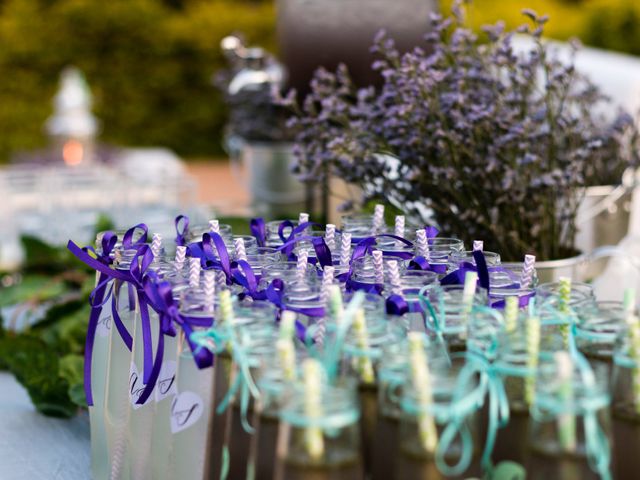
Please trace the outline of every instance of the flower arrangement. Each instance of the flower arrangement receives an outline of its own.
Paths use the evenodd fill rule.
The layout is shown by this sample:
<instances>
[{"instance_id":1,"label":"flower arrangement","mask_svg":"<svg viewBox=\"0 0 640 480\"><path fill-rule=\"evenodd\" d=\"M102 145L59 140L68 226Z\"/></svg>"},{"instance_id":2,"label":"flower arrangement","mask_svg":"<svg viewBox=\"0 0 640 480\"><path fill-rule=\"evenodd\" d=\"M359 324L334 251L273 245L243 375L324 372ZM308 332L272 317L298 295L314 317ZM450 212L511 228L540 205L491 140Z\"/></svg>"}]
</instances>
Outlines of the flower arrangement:
<instances>
[{"instance_id":1,"label":"flower arrangement","mask_svg":"<svg viewBox=\"0 0 640 480\"><path fill-rule=\"evenodd\" d=\"M475 35L465 24L463 7L456 2L449 17L433 14L425 46L401 55L390 38L381 31L372 49L380 58L372 65L383 77L382 88L355 88L344 65L334 73L319 69L311 83L311 92L300 105L292 94L280 100L296 111L289 124L297 133L296 172L307 181L334 175L363 188L365 200L381 197L424 220L428 210L443 232L465 234L464 240L483 239L488 249L501 252L506 260L519 259L524 251L535 254L541 261L574 255L573 243L576 232L576 214L585 186L619 181L625 168L639 164L639 136L631 116L621 111L612 121L597 113L596 107L607 100L591 82L576 71L572 62L562 63L542 39L544 25L548 19L528 10L523 12L532 23L508 32L501 23L483 28L484 35ZM533 48L518 54L511 41L516 33L531 37Z\"/></svg>"}]
</instances>

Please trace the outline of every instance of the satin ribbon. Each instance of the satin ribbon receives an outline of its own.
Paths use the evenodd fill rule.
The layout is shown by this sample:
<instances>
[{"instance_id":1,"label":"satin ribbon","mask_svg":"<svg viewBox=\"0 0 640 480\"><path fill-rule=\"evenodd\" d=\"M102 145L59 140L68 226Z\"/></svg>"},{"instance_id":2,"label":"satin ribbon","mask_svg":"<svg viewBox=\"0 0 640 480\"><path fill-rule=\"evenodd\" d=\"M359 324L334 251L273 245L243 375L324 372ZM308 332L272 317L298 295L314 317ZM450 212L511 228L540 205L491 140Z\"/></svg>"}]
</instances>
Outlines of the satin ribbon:
<instances>
[{"instance_id":1,"label":"satin ribbon","mask_svg":"<svg viewBox=\"0 0 640 480\"><path fill-rule=\"evenodd\" d=\"M263 218L255 218L250 220L250 229L251 233L256 239L257 243L259 247L264 247L266 243L267 233L266 226L265 222Z\"/></svg>"},{"instance_id":2,"label":"satin ribbon","mask_svg":"<svg viewBox=\"0 0 640 480\"><path fill-rule=\"evenodd\" d=\"M104 273L99 273L97 284L89 296L91 309L85 342L84 359L84 388L86 400L88 406L93 406L93 400L91 384L92 382L91 370L92 366L92 357L97 327L100 315L103 307L106 301L105 298L109 299L109 294L105 295L111 277ZM95 260L108 267L112 264L111 254L117 242L117 236L111 231L104 233L101 242L102 251L98 254L91 246L85 247L81 250L88 254L90 252L95 256Z\"/></svg>"},{"instance_id":3,"label":"satin ribbon","mask_svg":"<svg viewBox=\"0 0 640 480\"><path fill-rule=\"evenodd\" d=\"M186 246L186 236L189 231L188 226L189 228L189 220L188 216L184 215L178 215L175 219L175 223L176 235L175 242L177 246Z\"/></svg>"},{"instance_id":4,"label":"satin ribbon","mask_svg":"<svg viewBox=\"0 0 640 480\"><path fill-rule=\"evenodd\" d=\"M293 253L294 246L298 243L304 241L309 241L311 242L315 252L317 261L322 267L334 265L331 252L327 245L323 237L305 236L300 236L298 237L292 237L276 250L283 252L291 260L295 260L296 257ZM309 259L309 263L314 263L314 259Z\"/></svg>"},{"instance_id":5,"label":"satin ribbon","mask_svg":"<svg viewBox=\"0 0 640 480\"><path fill-rule=\"evenodd\" d=\"M278 235L283 244L288 246L283 251L284 254L291 259L293 251L293 245L296 243L290 243L297 235L305 231L309 227L323 227L323 225L313 222L304 222L295 227L293 222L289 220L285 220L278 226ZM288 236L285 236L285 229L290 228L291 230ZM312 239L314 237L308 236Z\"/></svg>"},{"instance_id":6,"label":"satin ribbon","mask_svg":"<svg viewBox=\"0 0 640 480\"><path fill-rule=\"evenodd\" d=\"M91 246L81 248L70 240L67 245L67 249L77 258L88 266L99 272L98 284L90 296L90 303L92 307L85 346L84 383L85 393L88 405L93 405L93 400L91 386L91 373L92 355L98 318L105 303L104 298L107 283L113 279L126 283L133 280L132 274L133 261L129 272L113 269L111 266L112 262L110 256L117 242L117 237L111 232L107 232L102 238L102 253L98 255ZM148 230L145 224L139 224L126 231L122 243L125 250L137 250L134 260L137 265L141 250L148 249L152 261L153 257L148 246L145 245ZM115 302L116 291L113 291L112 300L112 312L114 324L127 348L131 351L132 345L132 338L117 313ZM134 243L133 238L136 230L143 230L140 236Z\"/></svg>"},{"instance_id":7,"label":"satin ribbon","mask_svg":"<svg viewBox=\"0 0 640 480\"><path fill-rule=\"evenodd\" d=\"M481 382L469 392L469 385L475 383L477 370L466 364L458 375L452 396L451 401L444 404L433 403L425 407L418 406L406 397L402 397L401 404L404 411L411 415L419 415L425 413L431 415L438 424L443 426L434 454L436 467L443 475L455 477L465 473L473 457L473 436L466 421L482 406L486 388ZM461 448L461 456L455 464L449 465L445 458L456 438L460 438Z\"/></svg>"},{"instance_id":8,"label":"satin ribbon","mask_svg":"<svg viewBox=\"0 0 640 480\"><path fill-rule=\"evenodd\" d=\"M387 314L392 315L401 316L407 313L417 313L424 314L424 309L419 301L407 301L402 295L392 294L387 299L385 303Z\"/></svg>"},{"instance_id":9,"label":"satin ribbon","mask_svg":"<svg viewBox=\"0 0 640 480\"><path fill-rule=\"evenodd\" d=\"M147 303L159 315L159 332L155 358L148 379L145 379L145 388L136 403L144 404L151 394L156 384L162 365L164 350L164 335L175 337L177 333L176 325L180 326L184 332L193 355L194 360L198 368L205 368L213 365L213 355L208 350L201 348L190 339L194 329L191 321L198 326L211 326L213 319L199 319L195 321L182 316L175 302L170 282L160 281L154 272L150 272L143 279L143 290ZM144 352L152 352L151 337L145 339L143 322L143 332Z\"/></svg>"},{"instance_id":10,"label":"satin ribbon","mask_svg":"<svg viewBox=\"0 0 640 480\"><path fill-rule=\"evenodd\" d=\"M458 269L445 276L441 281L441 285L463 285L465 280L466 273L471 271L478 272L478 284L489 292L490 288L489 281L489 272L483 252L479 250L475 250L472 254L475 261L475 265L469 262L463 262L460 264Z\"/></svg>"},{"instance_id":11,"label":"satin ribbon","mask_svg":"<svg viewBox=\"0 0 640 480\"><path fill-rule=\"evenodd\" d=\"M501 370L497 369L485 358L480 355L469 352L467 354L467 365L471 372L477 373L480 378L480 383L483 388L483 402L488 401L489 416L487 434L485 445L481 459L481 466L486 471L491 471L493 467L491 458L497 435L498 429L505 427L509 423L510 413L508 398L501 376Z\"/></svg>"},{"instance_id":12,"label":"satin ribbon","mask_svg":"<svg viewBox=\"0 0 640 480\"><path fill-rule=\"evenodd\" d=\"M240 401L241 421L243 428L248 433L254 433L253 427L249 424L247 415L250 397L260 398L259 391L251 375L250 369L252 365L246 349L251 347L249 332L243 332L242 340L238 337L238 333L233 326L226 323L216 326L204 332L193 332L190 336L194 343L206 349L210 350L212 354L219 354L225 351L229 352L238 368L238 372L233 383L217 407L216 413L221 414L226 410L240 390ZM213 339L213 343L209 340Z\"/></svg>"},{"instance_id":13,"label":"satin ribbon","mask_svg":"<svg viewBox=\"0 0 640 480\"><path fill-rule=\"evenodd\" d=\"M194 258L200 258L202 268L208 270L213 269L222 270L225 274L227 284L230 285L232 282L231 259L223 239L220 234L213 232L208 232L203 234L201 241L192 243L188 245L188 255Z\"/></svg>"},{"instance_id":14,"label":"satin ribbon","mask_svg":"<svg viewBox=\"0 0 640 480\"><path fill-rule=\"evenodd\" d=\"M431 271L438 274L446 274L447 266L446 264L433 264L428 261L425 257L421 256L416 256L409 262L408 269L410 270L414 270Z\"/></svg>"}]
</instances>

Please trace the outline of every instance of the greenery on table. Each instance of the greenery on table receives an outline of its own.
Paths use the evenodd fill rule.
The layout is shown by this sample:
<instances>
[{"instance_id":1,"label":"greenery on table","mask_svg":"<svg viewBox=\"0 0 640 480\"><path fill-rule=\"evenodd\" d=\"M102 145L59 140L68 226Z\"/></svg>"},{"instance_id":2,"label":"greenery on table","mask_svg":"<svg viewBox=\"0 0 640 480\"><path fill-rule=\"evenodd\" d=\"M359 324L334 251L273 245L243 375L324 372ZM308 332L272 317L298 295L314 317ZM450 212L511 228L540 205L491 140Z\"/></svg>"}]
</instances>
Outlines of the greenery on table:
<instances>
[{"instance_id":1,"label":"greenery on table","mask_svg":"<svg viewBox=\"0 0 640 480\"><path fill-rule=\"evenodd\" d=\"M19 304L19 309L29 311L39 307L45 307L44 317L26 329L17 332L12 329L14 320L11 316L0 320L0 368L10 371L26 389L37 410L47 415L65 417L73 416L79 407L86 406L83 385L83 351L90 310L88 297L95 281L95 275L86 269L63 247L57 248L51 247L32 237L24 237L23 242L28 260L20 274L7 274L3 276L3 284L14 282L12 286L0 287L0 307L4 313L8 308Z\"/></svg>"}]
</instances>

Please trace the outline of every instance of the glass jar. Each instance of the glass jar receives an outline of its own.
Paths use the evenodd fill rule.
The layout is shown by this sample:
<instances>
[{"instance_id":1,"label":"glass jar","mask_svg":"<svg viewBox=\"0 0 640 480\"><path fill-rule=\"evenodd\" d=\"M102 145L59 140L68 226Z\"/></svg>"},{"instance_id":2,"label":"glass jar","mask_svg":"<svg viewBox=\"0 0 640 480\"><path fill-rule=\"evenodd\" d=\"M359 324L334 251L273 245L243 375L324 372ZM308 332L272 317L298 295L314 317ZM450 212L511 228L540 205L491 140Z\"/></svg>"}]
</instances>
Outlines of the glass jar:
<instances>
[{"instance_id":1,"label":"glass jar","mask_svg":"<svg viewBox=\"0 0 640 480\"><path fill-rule=\"evenodd\" d=\"M267 234L266 245L270 247L277 247L282 246L283 242L279 234L281 224L288 220L274 220L266 223ZM289 220L292 226L283 228L282 232L285 239L289 238L292 232L298 225L298 220Z\"/></svg>"},{"instance_id":2,"label":"glass jar","mask_svg":"<svg viewBox=\"0 0 640 480\"><path fill-rule=\"evenodd\" d=\"M613 430L615 451L614 460L614 473L616 479L632 478L640 468L640 458L638 454L640 447L640 364L636 359L633 336L634 332L630 331L619 337L614 354L614 361L611 385L612 403Z\"/></svg>"},{"instance_id":3,"label":"glass jar","mask_svg":"<svg viewBox=\"0 0 640 480\"><path fill-rule=\"evenodd\" d=\"M534 296L536 287L538 283L537 274L533 269L531 283L527 286L522 286L521 281L522 271L524 263L511 262L509 263L501 263L498 268L489 270L489 280L491 289L490 293L492 305L493 303L505 301L508 296L516 296L521 299L524 297L530 298Z\"/></svg>"},{"instance_id":4,"label":"glass jar","mask_svg":"<svg viewBox=\"0 0 640 480\"><path fill-rule=\"evenodd\" d=\"M405 337L404 330L380 316L366 316L366 335L364 339L367 347L363 347L363 338L357 335L354 324L348 331L344 342L341 369L343 375L358 378L358 391L360 411L360 426L362 455L364 471L367 477L371 475L373 470L374 440L378 416L378 368L382 360L384 347L390 344L397 344Z\"/></svg>"},{"instance_id":5,"label":"glass jar","mask_svg":"<svg viewBox=\"0 0 640 480\"><path fill-rule=\"evenodd\" d=\"M464 294L464 285L448 285L431 288L425 287L423 296L427 310L426 324L428 332L442 337L447 344L450 351L466 351L469 316L473 306L486 306L488 302L487 291L481 287L477 288L470 305L465 305Z\"/></svg>"},{"instance_id":6,"label":"glass jar","mask_svg":"<svg viewBox=\"0 0 640 480\"><path fill-rule=\"evenodd\" d=\"M400 430L397 478L445 478L463 476L463 479L479 469L473 460L476 455L476 435L477 411L481 402L480 398L482 389L475 374L466 368L464 358L452 356L451 364L441 356L434 359L427 358L430 372L429 379L431 395L431 402L426 401L416 389L408 375L403 386L401 403L402 411Z\"/></svg>"},{"instance_id":7,"label":"glass jar","mask_svg":"<svg viewBox=\"0 0 640 480\"><path fill-rule=\"evenodd\" d=\"M205 224L189 227L189 231L187 237L187 243L196 242L202 240L203 234L207 233L211 233L211 227L209 224ZM225 239L232 237L232 229L231 225L227 224L219 224L219 234Z\"/></svg>"},{"instance_id":8,"label":"glass jar","mask_svg":"<svg viewBox=\"0 0 640 480\"><path fill-rule=\"evenodd\" d=\"M626 313L622 302L594 302L588 300L575 306L577 321L575 328L575 339L577 348L589 361L594 367L600 363L611 373L613 357L616 341L626 329Z\"/></svg>"},{"instance_id":9,"label":"glass jar","mask_svg":"<svg viewBox=\"0 0 640 480\"><path fill-rule=\"evenodd\" d=\"M403 388L407 380L410 359L408 342L404 340L384 345L382 357L377 367L378 379L378 416L375 434L373 438L372 470L371 475L372 480L380 480L397 478L397 462L399 453L400 433L400 419L402 415L401 401ZM441 363L436 359L447 358L441 344L425 335L422 340L428 359L433 362L432 368L438 368Z\"/></svg>"},{"instance_id":10,"label":"glass jar","mask_svg":"<svg viewBox=\"0 0 640 480\"><path fill-rule=\"evenodd\" d=\"M349 233L352 235L353 241L358 241L364 238L388 232L387 224L383 224L379 229L374 229L373 219L373 215L367 214L355 214L341 217L341 231Z\"/></svg>"},{"instance_id":11,"label":"glass jar","mask_svg":"<svg viewBox=\"0 0 640 480\"><path fill-rule=\"evenodd\" d=\"M569 303L569 306L573 307L580 303L584 304L585 301L595 301L595 297L592 285L580 282L571 282L571 291ZM560 282L550 282L548 283L541 284L536 287L536 296L538 299L537 304L547 303L553 306L558 306L558 296L560 289Z\"/></svg>"},{"instance_id":12,"label":"glass jar","mask_svg":"<svg viewBox=\"0 0 640 480\"><path fill-rule=\"evenodd\" d=\"M276 478L304 480L350 480L362 477L362 464L360 456L359 412L355 385L352 381L333 385L323 383L320 392L322 409L311 417L307 412L306 390L299 386L294 387L281 412L280 440L282 448L278 453ZM308 433L312 428L321 436L323 448L319 455L311 454L308 442Z\"/></svg>"},{"instance_id":13,"label":"glass jar","mask_svg":"<svg viewBox=\"0 0 640 480\"><path fill-rule=\"evenodd\" d=\"M539 354L550 356L556 351L562 350L563 346L561 337L543 337L537 346L526 329L530 319L526 318L512 331L503 330L498 335L497 347L493 367L503 385L509 407L509 420L507 425L497 430L492 455L494 465L502 461L512 461L526 466L529 455L530 423L529 408L535 397L535 385Z\"/></svg>"},{"instance_id":14,"label":"glass jar","mask_svg":"<svg viewBox=\"0 0 640 480\"><path fill-rule=\"evenodd\" d=\"M531 416L530 435L531 447L527 470L533 480L556 478L572 480L611 478L610 467L610 421L609 414L610 398L606 383L607 379L603 371L593 370L582 357L571 357L569 353L563 351L548 355L540 354L535 387L535 398L530 410Z\"/></svg>"},{"instance_id":15,"label":"glass jar","mask_svg":"<svg viewBox=\"0 0 640 480\"><path fill-rule=\"evenodd\" d=\"M474 259L472 251L454 251L449 257L447 271L450 272L457 270L462 263L468 263L476 267L475 257ZM501 259L499 254L494 252L484 251L482 252L488 267L495 267L501 265Z\"/></svg>"},{"instance_id":16,"label":"glass jar","mask_svg":"<svg viewBox=\"0 0 640 480\"><path fill-rule=\"evenodd\" d=\"M127 426L129 410L129 391L132 360L132 355L111 316L111 327L108 334L108 340L109 344L106 377L107 381L104 404L104 420L108 452L108 462L110 473L110 478L119 479L128 477L130 466L130 454L127 448ZM120 280L113 280L112 303L106 305L108 311L117 313L131 340L133 335L137 308L137 293L135 288L127 282ZM117 260L114 265L117 270L128 271L137 252L118 249L114 255Z\"/></svg>"},{"instance_id":17,"label":"glass jar","mask_svg":"<svg viewBox=\"0 0 640 480\"><path fill-rule=\"evenodd\" d=\"M286 262L280 262L275 264L265 265L263 269L263 273L260 282L260 288L267 288L271 281L278 279L282 280L285 285L285 289L294 284L299 282L300 278L298 274L297 262L288 261ZM304 283L309 286L314 286L317 282L318 279L317 270L313 265L308 264L306 270L306 274L304 277Z\"/></svg>"},{"instance_id":18,"label":"glass jar","mask_svg":"<svg viewBox=\"0 0 640 480\"><path fill-rule=\"evenodd\" d=\"M428 239L429 245L429 261L431 265L437 268L438 266L442 271L441 275L445 273L448 265L450 256L454 253L464 251L464 245L463 241L455 238L437 237Z\"/></svg>"},{"instance_id":19,"label":"glass jar","mask_svg":"<svg viewBox=\"0 0 640 480\"><path fill-rule=\"evenodd\" d=\"M504 325L504 321L502 316L496 309L480 305L476 305L472 307L467 326L467 345L466 350L471 353L477 355L491 362L495 357L498 344L498 335Z\"/></svg>"}]
</instances>

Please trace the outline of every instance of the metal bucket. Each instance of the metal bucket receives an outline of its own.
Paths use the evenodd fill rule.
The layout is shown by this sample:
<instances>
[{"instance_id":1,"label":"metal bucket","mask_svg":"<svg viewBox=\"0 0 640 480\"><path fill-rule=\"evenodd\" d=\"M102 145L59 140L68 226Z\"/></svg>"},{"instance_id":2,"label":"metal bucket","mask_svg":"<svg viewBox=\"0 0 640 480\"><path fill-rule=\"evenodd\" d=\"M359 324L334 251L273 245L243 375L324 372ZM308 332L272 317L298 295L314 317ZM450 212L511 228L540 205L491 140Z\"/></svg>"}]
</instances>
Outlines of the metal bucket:
<instances>
[{"instance_id":1,"label":"metal bucket","mask_svg":"<svg viewBox=\"0 0 640 480\"><path fill-rule=\"evenodd\" d=\"M245 143L242 147L240 158L241 165L237 165L237 161L231 164L241 168L242 172L237 172L242 182L250 193L252 206L256 214L266 216L276 216L284 214L293 214L304 210L306 192L305 187L290 171L293 161L292 144L275 142L273 143Z\"/></svg>"},{"instance_id":2,"label":"metal bucket","mask_svg":"<svg viewBox=\"0 0 640 480\"><path fill-rule=\"evenodd\" d=\"M635 184L634 172L630 171L624 175L620 185L599 186L589 187L585 190L583 199L578 210L576 221L578 229L574 244L577 250L583 252L591 252L605 245L617 245L627 234L629 230L632 195ZM588 278L593 278L600 274L606 267L607 259L600 259L589 264L583 275Z\"/></svg>"}]
</instances>

